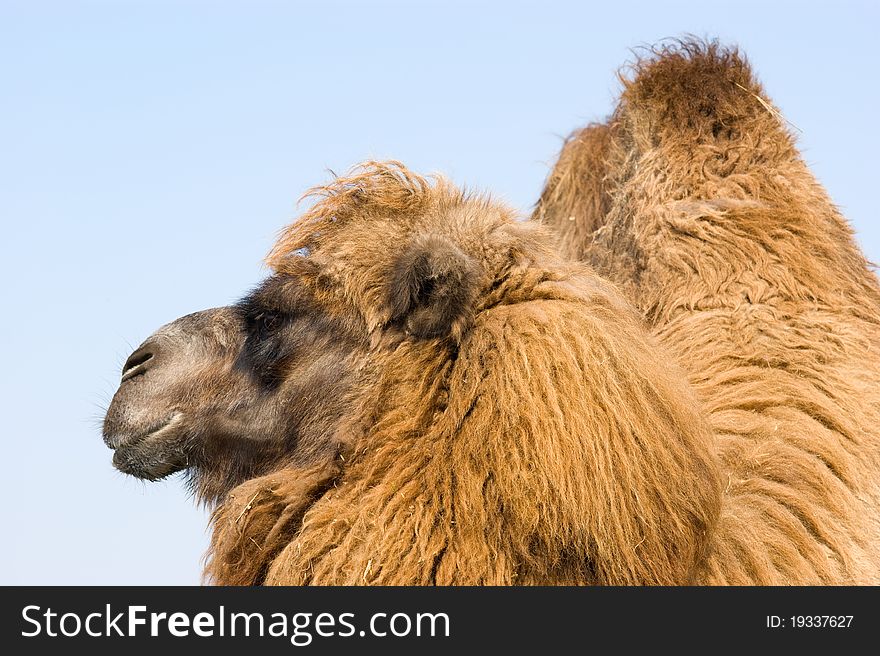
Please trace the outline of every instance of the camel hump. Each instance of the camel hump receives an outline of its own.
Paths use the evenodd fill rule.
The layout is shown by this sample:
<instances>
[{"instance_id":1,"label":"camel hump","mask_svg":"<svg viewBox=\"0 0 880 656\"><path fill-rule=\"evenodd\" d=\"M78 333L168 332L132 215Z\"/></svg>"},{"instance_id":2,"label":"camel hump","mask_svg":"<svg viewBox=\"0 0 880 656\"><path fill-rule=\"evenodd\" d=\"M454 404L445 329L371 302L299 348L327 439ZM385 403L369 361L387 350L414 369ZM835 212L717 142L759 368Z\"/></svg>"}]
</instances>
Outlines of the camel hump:
<instances>
[{"instance_id":1,"label":"camel hump","mask_svg":"<svg viewBox=\"0 0 880 656\"><path fill-rule=\"evenodd\" d=\"M654 48L621 71L624 88L615 118L636 141L647 147L666 145L716 145L723 148L748 140L754 135L771 136L776 154L789 157L795 153L788 123L766 95L747 60L735 46L724 46L715 41L688 40L665 44Z\"/></svg>"}]
</instances>

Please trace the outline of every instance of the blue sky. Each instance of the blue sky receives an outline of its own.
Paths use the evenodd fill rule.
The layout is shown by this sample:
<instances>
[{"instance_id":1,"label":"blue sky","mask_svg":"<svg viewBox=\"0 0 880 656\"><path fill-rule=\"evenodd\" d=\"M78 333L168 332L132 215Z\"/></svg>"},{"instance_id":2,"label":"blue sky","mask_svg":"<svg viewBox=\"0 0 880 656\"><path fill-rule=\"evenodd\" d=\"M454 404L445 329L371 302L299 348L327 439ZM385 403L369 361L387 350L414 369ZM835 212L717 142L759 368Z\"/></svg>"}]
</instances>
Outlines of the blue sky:
<instances>
[{"instance_id":1,"label":"blue sky","mask_svg":"<svg viewBox=\"0 0 880 656\"><path fill-rule=\"evenodd\" d=\"M880 262L880 227L875 217L876 166L870 158L880 150L875 114L880 102L876 41L880 12L875 2L617 2L600 4L553 2L186 2L53 2L0 0L0 206L3 291L2 352L3 474L2 584L198 584L208 518L188 497L179 479L148 485L114 472L98 424L128 352L160 325L190 311L231 303L267 274L260 263L278 230L296 216L295 202L305 189L366 158L397 158L419 172L441 171L459 183L488 191L526 213L536 199L565 133L610 111L618 86L613 72L631 56L630 48L689 32L741 45L776 104L800 130L800 145L806 160L851 221L868 258Z\"/></svg>"}]
</instances>

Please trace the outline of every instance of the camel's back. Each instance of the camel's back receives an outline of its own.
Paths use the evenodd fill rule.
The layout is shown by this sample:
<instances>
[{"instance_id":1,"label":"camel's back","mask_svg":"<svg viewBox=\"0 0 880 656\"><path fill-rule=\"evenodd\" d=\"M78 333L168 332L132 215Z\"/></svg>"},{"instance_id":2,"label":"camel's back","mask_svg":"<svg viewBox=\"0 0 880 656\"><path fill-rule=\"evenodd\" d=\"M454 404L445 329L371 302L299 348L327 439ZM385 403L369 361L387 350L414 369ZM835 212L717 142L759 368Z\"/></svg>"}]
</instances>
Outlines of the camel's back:
<instances>
[{"instance_id":1,"label":"camel's back","mask_svg":"<svg viewBox=\"0 0 880 656\"><path fill-rule=\"evenodd\" d=\"M659 339L676 357L701 399L727 478L716 556L706 580L735 583L876 583L880 576L880 284L846 224L799 156L775 167L775 178L762 169L748 169L742 178L718 183L711 200L697 199L678 209L679 235L672 231L658 244L660 265L652 264L637 296ZM689 259L696 269L692 275L673 275L676 268ZM672 200L660 212L679 206Z\"/></svg>"},{"instance_id":2,"label":"camel's back","mask_svg":"<svg viewBox=\"0 0 880 656\"><path fill-rule=\"evenodd\" d=\"M682 313L656 329L658 338L676 355L698 394L713 432L726 479L719 536L705 582L748 583L877 583L880 570L880 372L880 329L876 323L834 313L827 309L781 305L744 304L737 308L720 308Z\"/></svg>"},{"instance_id":3,"label":"camel's back","mask_svg":"<svg viewBox=\"0 0 880 656\"><path fill-rule=\"evenodd\" d=\"M606 184L611 200L605 226L597 231L589 249L601 270L619 281L653 326L654 333L685 369L713 430L726 481L719 530L704 578L705 582L749 583L877 583L880 573L880 287L851 230L798 153L788 127L771 106L743 58L711 47L668 53L643 66L623 94L610 140Z\"/></svg>"},{"instance_id":4,"label":"camel's back","mask_svg":"<svg viewBox=\"0 0 880 656\"><path fill-rule=\"evenodd\" d=\"M686 43L657 50L654 56L637 63L608 126L590 126L568 141L534 216L556 229L565 254L590 262L600 274L614 281L648 321L654 334L687 374L714 434L725 481L720 524L702 581L719 583L864 583L880 581L880 287L846 222L797 152L794 139L740 54L713 44Z\"/></svg>"}]
</instances>

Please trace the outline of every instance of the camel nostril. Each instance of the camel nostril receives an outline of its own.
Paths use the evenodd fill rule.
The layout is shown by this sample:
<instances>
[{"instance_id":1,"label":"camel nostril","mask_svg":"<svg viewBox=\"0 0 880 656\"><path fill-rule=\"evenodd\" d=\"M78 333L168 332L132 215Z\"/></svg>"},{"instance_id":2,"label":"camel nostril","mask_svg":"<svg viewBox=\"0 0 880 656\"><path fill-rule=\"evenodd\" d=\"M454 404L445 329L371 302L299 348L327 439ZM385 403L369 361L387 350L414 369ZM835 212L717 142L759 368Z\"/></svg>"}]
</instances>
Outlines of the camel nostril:
<instances>
[{"instance_id":1,"label":"camel nostril","mask_svg":"<svg viewBox=\"0 0 880 656\"><path fill-rule=\"evenodd\" d=\"M148 362L154 357L155 351L152 346L142 346L129 356L122 369L122 383L146 372L148 366Z\"/></svg>"}]
</instances>

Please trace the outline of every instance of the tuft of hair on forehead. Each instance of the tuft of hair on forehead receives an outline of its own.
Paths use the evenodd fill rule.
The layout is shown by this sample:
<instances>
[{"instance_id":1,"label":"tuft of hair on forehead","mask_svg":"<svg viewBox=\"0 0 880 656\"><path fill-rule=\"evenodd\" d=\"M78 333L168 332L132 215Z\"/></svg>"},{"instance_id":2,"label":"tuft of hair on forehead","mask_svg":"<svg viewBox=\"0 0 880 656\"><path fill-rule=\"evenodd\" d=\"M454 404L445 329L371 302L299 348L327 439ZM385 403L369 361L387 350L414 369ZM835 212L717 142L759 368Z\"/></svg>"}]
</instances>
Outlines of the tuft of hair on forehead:
<instances>
[{"instance_id":1,"label":"tuft of hair on forehead","mask_svg":"<svg viewBox=\"0 0 880 656\"><path fill-rule=\"evenodd\" d=\"M337 176L327 184L314 187L307 191L301 199L312 198L318 199L310 209L291 225L284 229L266 259L266 264L276 271L283 270L287 259L301 252L319 251L323 244L330 242L338 230L354 222L366 222L392 218L401 219L423 215L427 210L441 202L455 203L462 200L462 193L440 175L433 175L427 178L414 173L398 161L370 161L354 166L345 176Z\"/></svg>"}]
</instances>

